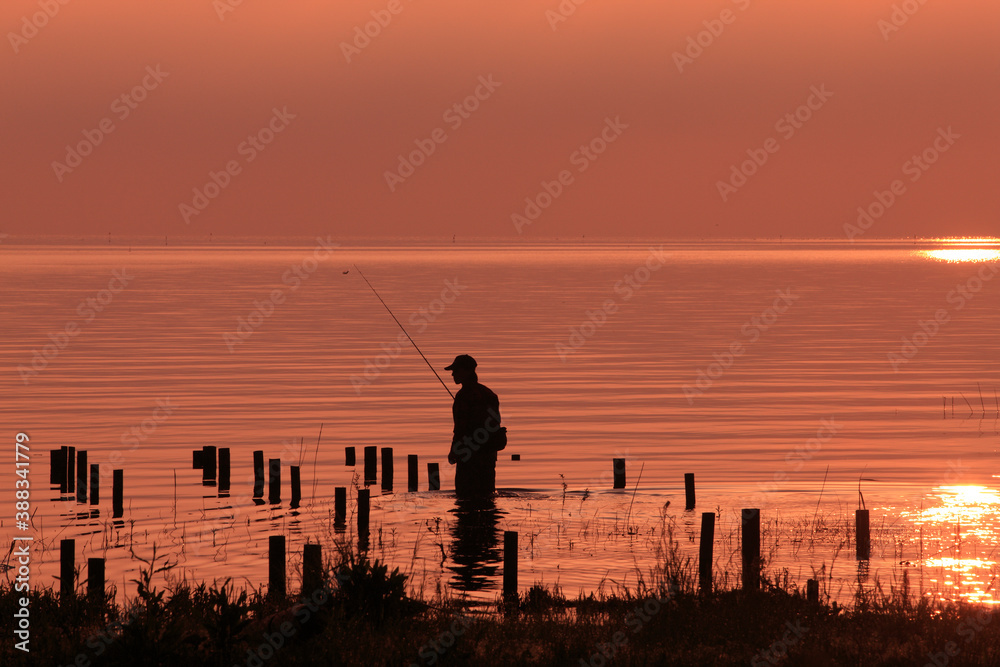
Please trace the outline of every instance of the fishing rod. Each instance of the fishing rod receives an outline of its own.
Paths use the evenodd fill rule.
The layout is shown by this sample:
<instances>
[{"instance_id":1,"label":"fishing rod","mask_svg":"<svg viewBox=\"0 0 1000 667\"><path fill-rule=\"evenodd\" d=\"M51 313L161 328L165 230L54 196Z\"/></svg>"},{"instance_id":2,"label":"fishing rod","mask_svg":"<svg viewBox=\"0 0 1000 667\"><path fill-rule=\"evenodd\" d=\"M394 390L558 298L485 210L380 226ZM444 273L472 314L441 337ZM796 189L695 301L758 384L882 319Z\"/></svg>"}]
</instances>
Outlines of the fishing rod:
<instances>
[{"instance_id":1,"label":"fishing rod","mask_svg":"<svg viewBox=\"0 0 1000 667\"><path fill-rule=\"evenodd\" d=\"M415 342L402 325L385 302L372 285L356 265L353 265L354 268L363 279L379 300L393 319L397 324L423 359L428 366L439 380L449 394L454 400L454 395L451 390L437 372L421 351Z\"/></svg>"}]
</instances>

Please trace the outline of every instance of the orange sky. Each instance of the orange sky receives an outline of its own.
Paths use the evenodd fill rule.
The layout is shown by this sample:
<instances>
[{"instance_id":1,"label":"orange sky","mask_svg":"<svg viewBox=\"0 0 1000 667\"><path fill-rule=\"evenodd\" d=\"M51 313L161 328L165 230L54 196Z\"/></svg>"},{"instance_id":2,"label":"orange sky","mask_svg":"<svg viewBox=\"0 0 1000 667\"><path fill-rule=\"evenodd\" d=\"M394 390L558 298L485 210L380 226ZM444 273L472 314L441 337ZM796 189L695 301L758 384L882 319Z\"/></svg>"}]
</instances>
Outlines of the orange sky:
<instances>
[{"instance_id":1,"label":"orange sky","mask_svg":"<svg viewBox=\"0 0 1000 667\"><path fill-rule=\"evenodd\" d=\"M898 197L862 236L996 235L1000 53L1000 6L994 0L858 1L727 0L656 3L631 0L587 0L552 28L559 0L486 2L416 0L344 2L246 0L218 16L226 0L62 0L4 0L0 12L6 43L0 56L4 84L2 173L5 204L0 233L99 235L381 235L533 238L595 236L837 236L898 179ZM387 183L386 172L437 130L445 139L403 182ZM560 195L528 225L511 218L564 171ZM790 136L774 124L807 102L812 86L832 92ZM373 20L372 10L392 20L347 62L342 44L353 40L355 28ZM768 160L724 199L719 188L750 150ZM498 84L466 118L443 115L492 76ZM953 138L926 171L907 163L951 127ZM231 166L226 186L195 216L193 193ZM620 128L604 152L592 160L575 151L600 136L609 119ZM261 151L244 142L271 123L275 107L295 116L274 122L281 130ZM721 34L701 36L708 46L679 72L676 57L707 25ZM84 131L101 141L71 169L66 147L87 141ZM883 34L895 6L918 9L897 30ZM150 89L132 109L120 98L145 80ZM45 6L52 14L37 31L24 25ZM159 81L146 68L168 73Z\"/></svg>"}]
</instances>

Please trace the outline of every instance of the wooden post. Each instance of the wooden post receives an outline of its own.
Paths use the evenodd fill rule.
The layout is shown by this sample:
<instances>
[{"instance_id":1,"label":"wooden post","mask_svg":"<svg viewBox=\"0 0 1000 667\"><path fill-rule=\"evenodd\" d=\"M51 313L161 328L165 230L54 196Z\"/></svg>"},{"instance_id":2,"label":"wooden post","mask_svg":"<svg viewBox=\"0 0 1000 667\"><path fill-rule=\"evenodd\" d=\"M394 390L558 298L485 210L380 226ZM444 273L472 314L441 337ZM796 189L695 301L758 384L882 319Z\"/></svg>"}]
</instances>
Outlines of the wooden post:
<instances>
[{"instance_id":1,"label":"wooden post","mask_svg":"<svg viewBox=\"0 0 1000 667\"><path fill-rule=\"evenodd\" d=\"M358 532L359 538L367 539L369 532L370 491L367 489L359 489L357 496L357 514Z\"/></svg>"},{"instance_id":2,"label":"wooden post","mask_svg":"<svg viewBox=\"0 0 1000 667\"><path fill-rule=\"evenodd\" d=\"M87 502L88 485L88 476L89 468L87 462L88 457L86 450L80 450L77 454L77 466L76 477L77 475L76 489L77 501L83 503Z\"/></svg>"},{"instance_id":3,"label":"wooden post","mask_svg":"<svg viewBox=\"0 0 1000 667\"><path fill-rule=\"evenodd\" d=\"M335 487L335 526L343 526L346 522L346 487Z\"/></svg>"},{"instance_id":4,"label":"wooden post","mask_svg":"<svg viewBox=\"0 0 1000 667\"><path fill-rule=\"evenodd\" d=\"M123 469L113 470L113 491L112 495L113 503L113 518L123 517Z\"/></svg>"},{"instance_id":5,"label":"wooden post","mask_svg":"<svg viewBox=\"0 0 1000 667\"><path fill-rule=\"evenodd\" d=\"M280 459L269 459L269 502L273 504L280 503Z\"/></svg>"},{"instance_id":6,"label":"wooden post","mask_svg":"<svg viewBox=\"0 0 1000 667\"><path fill-rule=\"evenodd\" d=\"M366 446L364 449L364 484L371 484L377 482L377 460L378 452L376 446Z\"/></svg>"},{"instance_id":7,"label":"wooden post","mask_svg":"<svg viewBox=\"0 0 1000 667\"><path fill-rule=\"evenodd\" d=\"M392 491L394 478L393 463L393 448L389 447L383 447L381 451L382 457L382 482L381 487L383 491Z\"/></svg>"},{"instance_id":8,"label":"wooden post","mask_svg":"<svg viewBox=\"0 0 1000 667\"><path fill-rule=\"evenodd\" d=\"M869 511L865 509L858 509L856 512L856 560L870 560L870 524Z\"/></svg>"},{"instance_id":9,"label":"wooden post","mask_svg":"<svg viewBox=\"0 0 1000 667\"><path fill-rule=\"evenodd\" d=\"M88 558L88 596L94 600L103 600L105 589L105 560L102 558Z\"/></svg>"},{"instance_id":10,"label":"wooden post","mask_svg":"<svg viewBox=\"0 0 1000 667\"><path fill-rule=\"evenodd\" d=\"M714 538L715 516L714 512L704 512L702 516L699 561L699 588L702 593L707 594L712 592L713 582Z\"/></svg>"},{"instance_id":11,"label":"wooden post","mask_svg":"<svg viewBox=\"0 0 1000 667\"><path fill-rule=\"evenodd\" d=\"M71 446L68 448L66 474L66 478L67 484L65 492L69 494L75 493L75 476L74 472L76 469L76 448Z\"/></svg>"},{"instance_id":12,"label":"wooden post","mask_svg":"<svg viewBox=\"0 0 1000 667\"><path fill-rule=\"evenodd\" d=\"M264 465L263 450L257 450L253 452L254 468L254 487L253 498L263 498L264 480Z\"/></svg>"},{"instance_id":13,"label":"wooden post","mask_svg":"<svg viewBox=\"0 0 1000 667\"><path fill-rule=\"evenodd\" d=\"M302 582L301 596L308 599L322 586L322 548L320 544L306 544L303 549Z\"/></svg>"},{"instance_id":14,"label":"wooden post","mask_svg":"<svg viewBox=\"0 0 1000 667\"><path fill-rule=\"evenodd\" d=\"M352 467L356 465L356 458L355 447L351 446L349 447L345 447L345 466Z\"/></svg>"},{"instance_id":15,"label":"wooden post","mask_svg":"<svg viewBox=\"0 0 1000 667\"><path fill-rule=\"evenodd\" d=\"M217 454L215 446L204 446L202 451L203 475L203 485L208 486L214 486L216 482L216 472L217 468L216 459Z\"/></svg>"},{"instance_id":16,"label":"wooden post","mask_svg":"<svg viewBox=\"0 0 1000 667\"><path fill-rule=\"evenodd\" d=\"M742 575L743 587L745 591L759 591L760 566L760 509L742 509Z\"/></svg>"},{"instance_id":17,"label":"wooden post","mask_svg":"<svg viewBox=\"0 0 1000 667\"><path fill-rule=\"evenodd\" d=\"M231 476L231 453L230 448L220 448L218 451L219 466L218 477L218 487L220 492L227 492L230 490Z\"/></svg>"},{"instance_id":18,"label":"wooden post","mask_svg":"<svg viewBox=\"0 0 1000 667\"><path fill-rule=\"evenodd\" d=\"M99 472L100 468L99 464L90 464L90 504L95 506L99 504L99 480L100 474Z\"/></svg>"},{"instance_id":19,"label":"wooden post","mask_svg":"<svg viewBox=\"0 0 1000 667\"><path fill-rule=\"evenodd\" d=\"M614 483L613 488L625 488L626 484L626 462L624 458L614 458L613 463Z\"/></svg>"},{"instance_id":20,"label":"wooden post","mask_svg":"<svg viewBox=\"0 0 1000 667\"><path fill-rule=\"evenodd\" d=\"M283 598L286 596L285 568L285 539L284 535L271 535L269 538L269 586L268 595Z\"/></svg>"},{"instance_id":21,"label":"wooden post","mask_svg":"<svg viewBox=\"0 0 1000 667\"><path fill-rule=\"evenodd\" d=\"M686 509L691 510L695 509L695 482L693 473L685 473L684 477L686 501Z\"/></svg>"},{"instance_id":22,"label":"wooden post","mask_svg":"<svg viewBox=\"0 0 1000 667\"><path fill-rule=\"evenodd\" d=\"M291 486L291 499L290 506L294 508L299 506L301 498L300 477L300 466L290 466Z\"/></svg>"},{"instance_id":23,"label":"wooden post","mask_svg":"<svg viewBox=\"0 0 1000 667\"><path fill-rule=\"evenodd\" d=\"M75 593L75 539L63 539L60 543L60 599L64 601L70 599Z\"/></svg>"},{"instance_id":24,"label":"wooden post","mask_svg":"<svg viewBox=\"0 0 1000 667\"><path fill-rule=\"evenodd\" d=\"M204 450L192 450L192 469L197 469L199 470L204 468Z\"/></svg>"},{"instance_id":25,"label":"wooden post","mask_svg":"<svg viewBox=\"0 0 1000 667\"><path fill-rule=\"evenodd\" d=\"M807 579L807 601L813 603L819 603L819 582L815 579Z\"/></svg>"},{"instance_id":26,"label":"wooden post","mask_svg":"<svg viewBox=\"0 0 1000 667\"><path fill-rule=\"evenodd\" d=\"M514 461L521 461L520 454L512 454L511 456L511 460Z\"/></svg>"},{"instance_id":27,"label":"wooden post","mask_svg":"<svg viewBox=\"0 0 1000 667\"><path fill-rule=\"evenodd\" d=\"M428 471L428 489L431 491L435 491L440 490L440 472L438 463L427 463Z\"/></svg>"},{"instance_id":28,"label":"wooden post","mask_svg":"<svg viewBox=\"0 0 1000 667\"><path fill-rule=\"evenodd\" d=\"M50 485L61 485L65 475L66 451L66 446L59 449L50 450Z\"/></svg>"},{"instance_id":29,"label":"wooden post","mask_svg":"<svg viewBox=\"0 0 1000 667\"><path fill-rule=\"evenodd\" d=\"M410 454L407 458L408 468L408 492L418 492L418 455L414 454Z\"/></svg>"},{"instance_id":30,"label":"wooden post","mask_svg":"<svg viewBox=\"0 0 1000 667\"><path fill-rule=\"evenodd\" d=\"M508 601L512 600L516 601L518 594L517 548L518 536L517 531L504 531L504 560L503 583L503 598Z\"/></svg>"}]
</instances>

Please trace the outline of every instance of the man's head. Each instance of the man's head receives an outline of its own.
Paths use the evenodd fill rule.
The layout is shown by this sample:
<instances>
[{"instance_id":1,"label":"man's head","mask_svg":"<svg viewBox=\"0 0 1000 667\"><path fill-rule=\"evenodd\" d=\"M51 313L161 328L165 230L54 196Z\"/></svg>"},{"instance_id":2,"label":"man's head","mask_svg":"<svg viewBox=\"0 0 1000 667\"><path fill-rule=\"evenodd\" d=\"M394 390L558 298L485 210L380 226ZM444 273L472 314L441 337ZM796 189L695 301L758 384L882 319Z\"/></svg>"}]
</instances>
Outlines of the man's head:
<instances>
[{"instance_id":1,"label":"man's head","mask_svg":"<svg viewBox=\"0 0 1000 667\"><path fill-rule=\"evenodd\" d=\"M464 384L477 379L476 372L477 363L474 358L467 354L457 355L453 363L444 369L451 370L454 381L458 384Z\"/></svg>"}]
</instances>

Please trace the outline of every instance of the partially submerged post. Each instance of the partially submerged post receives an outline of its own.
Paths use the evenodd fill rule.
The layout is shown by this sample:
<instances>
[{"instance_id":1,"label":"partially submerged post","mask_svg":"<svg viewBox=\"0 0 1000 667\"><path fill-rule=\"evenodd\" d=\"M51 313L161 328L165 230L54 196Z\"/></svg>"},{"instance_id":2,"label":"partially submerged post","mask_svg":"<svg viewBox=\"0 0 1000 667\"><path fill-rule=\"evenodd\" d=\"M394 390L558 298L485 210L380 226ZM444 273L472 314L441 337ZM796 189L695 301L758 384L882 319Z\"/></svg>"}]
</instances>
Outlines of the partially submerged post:
<instances>
[{"instance_id":1,"label":"partially submerged post","mask_svg":"<svg viewBox=\"0 0 1000 667\"><path fill-rule=\"evenodd\" d=\"M760 509L742 509L742 573L743 587L745 591L759 591L760 565Z\"/></svg>"},{"instance_id":2,"label":"partially submerged post","mask_svg":"<svg viewBox=\"0 0 1000 667\"><path fill-rule=\"evenodd\" d=\"M101 558L88 558L88 596L93 600L103 600L105 588L105 559Z\"/></svg>"},{"instance_id":3,"label":"partially submerged post","mask_svg":"<svg viewBox=\"0 0 1000 667\"><path fill-rule=\"evenodd\" d=\"M393 448L389 447L383 447L381 452L382 458L382 480L381 487L383 491L392 491L394 479L393 460Z\"/></svg>"},{"instance_id":4,"label":"partially submerged post","mask_svg":"<svg viewBox=\"0 0 1000 667\"><path fill-rule=\"evenodd\" d=\"M345 466L352 467L356 465L356 458L355 447L351 446L345 448Z\"/></svg>"},{"instance_id":5,"label":"partially submerged post","mask_svg":"<svg viewBox=\"0 0 1000 667\"><path fill-rule=\"evenodd\" d=\"M61 492L69 494L75 493L75 476L74 472L76 469L76 447L70 446L67 451L66 476L66 486L65 490L61 490Z\"/></svg>"},{"instance_id":6,"label":"partially submerged post","mask_svg":"<svg viewBox=\"0 0 1000 667\"><path fill-rule=\"evenodd\" d=\"M346 524L346 487L335 487L335 526L342 527Z\"/></svg>"},{"instance_id":7,"label":"partially submerged post","mask_svg":"<svg viewBox=\"0 0 1000 667\"><path fill-rule=\"evenodd\" d=\"M76 473L77 479L77 501L83 503L87 502L88 482L88 476L89 468L87 462L88 458L87 451L81 449L77 456L77 469Z\"/></svg>"},{"instance_id":8,"label":"partially submerged post","mask_svg":"<svg viewBox=\"0 0 1000 667\"><path fill-rule=\"evenodd\" d=\"M60 598L63 602L69 599L74 595L75 589L75 539L63 539L60 543Z\"/></svg>"},{"instance_id":9,"label":"partially submerged post","mask_svg":"<svg viewBox=\"0 0 1000 667\"><path fill-rule=\"evenodd\" d=\"M66 459L66 447L64 446L59 449L50 450L50 485L57 485L62 486L64 482Z\"/></svg>"},{"instance_id":10,"label":"partially submerged post","mask_svg":"<svg viewBox=\"0 0 1000 667\"><path fill-rule=\"evenodd\" d=\"M216 446L203 446L202 455L202 463L203 479L202 481L204 486L214 486L216 482L216 456L217 458Z\"/></svg>"},{"instance_id":11,"label":"partially submerged post","mask_svg":"<svg viewBox=\"0 0 1000 667\"><path fill-rule=\"evenodd\" d=\"M870 524L869 511L866 509L858 509L856 512L856 560L870 560Z\"/></svg>"},{"instance_id":12,"label":"partially submerged post","mask_svg":"<svg viewBox=\"0 0 1000 667\"><path fill-rule=\"evenodd\" d=\"M230 488L231 474L231 453L230 448L219 448L218 453L219 468L218 475L218 487L220 493L229 492Z\"/></svg>"},{"instance_id":13,"label":"partially submerged post","mask_svg":"<svg viewBox=\"0 0 1000 667\"><path fill-rule=\"evenodd\" d=\"M807 601L811 603L819 603L819 582L815 579L807 579Z\"/></svg>"},{"instance_id":14,"label":"partially submerged post","mask_svg":"<svg viewBox=\"0 0 1000 667\"><path fill-rule=\"evenodd\" d=\"M626 462L624 458L613 458L613 469L614 479L613 488L617 489L620 488L625 488L626 484Z\"/></svg>"},{"instance_id":15,"label":"partially submerged post","mask_svg":"<svg viewBox=\"0 0 1000 667\"><path fill-rule=\"evenodd\" d=\"M695 507L695 482L693 473L685 473L684 478L685 487L686 505L685 510L693 510Z\"/></svg>"},{"instance_id":16,"label":"partially submerged post","mask_svg":"<svg viewBox=\"0 0 1000 667\"><path fill-rule=\"evenodd\" d=\"M303 548L302 583L301 597L306 598L311 597L313 593L321 587L322 583L322 548L320 544L306 544Z\"/></svg>"},{"instance_id":17,"label":"partially submerged post","mask_svg":"<svg viewBox=\"0 0 1000 667\"><path fill-rule=\"evenodd\" d=\"M418 455L414 454L410 454L407 458L408 468L408 492L418 492Z\"/></svg>"},{"instance_id":18,"label":"partially submerged post","mask_svg":"<svg viewBox=\"0 0 1000 667\"><path fill-rule=\"evenodd\" d=\"M254 468L254 487L253 498L263 498L264 478L264 465L263 450L257 450L253 452Z\"/></svg>"},{"instance_id":19,"label":"partially submerged post","mask_svg":"<svg viewBox=\"0 0 1000 667\"><path fill-rule=\"evenodd\" d=\"M504 531L504 560L503 583L503 597L505 601L516 601L518 596L517 546L518 540L518 533L515 531Z\"/></svg>"},{"instance_id":20,"label":"partially submerged post","mask_svg":"<svg viewBox=\"0 0 1000 667\"><path fill-rule=\"evenodd\" d=\"M286 594L285 577L285 535L270 535L269 540L269 596L277 596L280 598L284 598Z\"/></svg>"},{"instance_id":21,"label":"partially submerged post","mask_svg":"<svg viewBox=\"0 0 1000 667\"><path fill-rule=\"evenodd\" d=\"M301 498L300 479L300 466L290 466L291 486L291 497L290 506L294 508L299 506Z\"/></svg>"},{"instance_id":22,"label":"partially submerged post","mask_svg":"<svg viewBox=\"0 0 1000 667\"><path fill-rule=\"evenodd\" d=\"M99 471L100 467L99 464L90 464L90 505L95 506L99 504L99 479L100 475Z\"/></svg>"},{"instance_id":23,"label":"partially submerged post","mask_svg":"<svg viewBox=\"0 0 1000 667\"><path fill-rule=\"evenodd\" d=\"M369 532L370 491L367 489L359 489L357 496L357 513L358 531L359 539L367 540Z\"/></svg>"},{"instance_id":24,"label":"partially submerged post","mask_svg":"<svg viewBox=\"0 0 1000 667\"><path fill-rule=\"evenodd\" d=\"M364 484L374 484L377 480L377 462L378 452L376 446L366 446L364 449Z\"/></svg>"},{"instance_id":25,"label":"partially submerged post","mask_svg":"<svg viewBox=\"0 0 1000 667\"><path fill-rule=\"evenodd\" d=\"M714 539L715 516L714 512L704 512L702 516L699 559L699 589L704 594L712 593L713 579Z\"/></svg>"},{"instance_id":26,"label":"partially submerged post","mask_svg":"<svg viewBox=\"0 0 1000 667\"><path fill-rule=\"evenodd\" d=\"M427 463L428 473L428 489L431 491L435 491L440 490L440 471L438 463Z\"/></svg>"},{"instance_id":27,"label":"partially submerged post","mask_svg":"<svg viewBox=\"0 0 1000 667\"><path fill-rule=\"evenodd\" d=\"M118 518L123 516L123 469L113 470L113 491L112 495L113 505L113 518Z\"/></svg>"},{"instance_id":28,"label":"partially submerged post","mask_svg":"<svg viewBox=\"0 0 1000 667\"><path fill-rule=\"evenodd\" d=\"M280 503L280 459L269 459L269 502L273 504Z\"/></svg>"}]
</instances>

